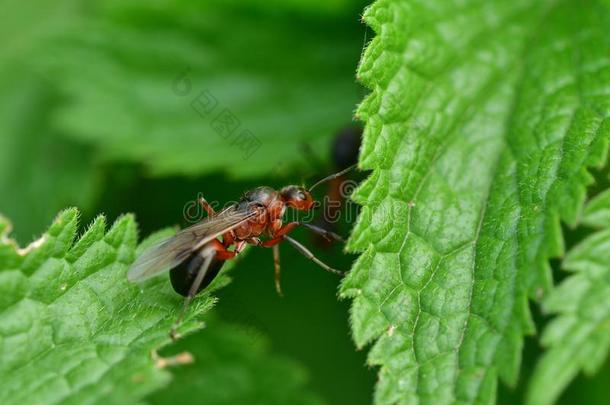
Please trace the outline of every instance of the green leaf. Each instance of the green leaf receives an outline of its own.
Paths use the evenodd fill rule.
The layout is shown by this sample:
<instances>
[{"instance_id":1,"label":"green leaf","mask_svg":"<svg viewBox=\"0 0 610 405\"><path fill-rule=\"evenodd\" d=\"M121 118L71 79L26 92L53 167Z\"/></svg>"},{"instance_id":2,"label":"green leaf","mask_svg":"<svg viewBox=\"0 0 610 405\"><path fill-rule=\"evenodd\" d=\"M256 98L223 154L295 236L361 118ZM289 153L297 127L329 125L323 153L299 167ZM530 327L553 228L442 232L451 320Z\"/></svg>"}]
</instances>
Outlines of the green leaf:
<instances>
[{"instance_id":1,"label":"green leaf","mask_svg":"<svg viewBox=\"0 0 610 405\"><path fill-rule=\"evenodd\" d=\"M32 0L26 5L18 0L6 0L2 2L3 22L0 26L0 35L3 39L3 46L0 53L0 60L1 64L18 60L33 58L32 52L40 49L40 44L46 42L49 36L56 35L64 31L67 22L79 17L80 4L73 0L60 0L52 4L42 0Z\"/></svg>"},{"instance_id":2,"label":"green leaf","mask_svg":"<svg viewBox=\"0 0 610 405\"><path fill-rule=\"evenodd\" d=\"M517 381L524 335L534 331L528 308L528 295L543 296L552 284L548 258L563 254L560 220L575 223L591 179L585 168L605 162L610 132L610 64L608 58L610 49L609 12L593 1L578 2L480 1L457 2L378 0L365 14L365 20L377 34L363 56L358 75L372 91L357 111L366 124L359 167L374 170L353 196L364 207L349 243L349 249L363 253L342 285L341 295L354 298L351 316L354 339L359 348L372 341L369 363L381 366L375 397L377 403L490 403L494 400L498 377L511 386Z\"/></svg>"},{"instance_id":3,"label":"green leaf","mask_svg":"<svg viewBox=\"0 0 610 405\"><path fill-rule=\"evenodd\" d=\"M0 220L3 233L0 243L0 378L0 404L35 403L92 403L104 400L116 403L134 402L169 382L170 373L156 369L150 356L151 351L169 342L168 332L182 301L169 287L166 279L158 278L141 287L127 283L125 272L135 255L137 234L133 217L129 215L119 218L109 231L105 232L105 219L99 216L84 234L75 242L78 214L74 208L61 213L47 232L39 240L21 250L5 234L10 228L6 220ZM204 293L189 312L182 333L192 331L200 325L193 318L211 307L215 299Z\"/></svg>"},{"instance_id":4,"label":"green leaf","mask_svg":"<svg viewBox=\"0 0 610 405\"><path fill-rule=\"evenodd\" d=\"M156 233L136 247L136 224L131 215L123 216L105 233L105 218L99 216L81 237L76 240L78 213L74 208L59 214L52 226L40 239L22 250L8 236L11 226L7 219L0 216L0 374L0 404L38 403L133 403L169 384L170 374L159 367L150 354L169 343L168 331L182 305L182 298L173 292L166 278L156 278L139 287L127 282L125 273L136 254L161 238L176 232L170 229ZM176 369L174 382L163 391L150 397L154 402L167 398L187 403L186 398L207 398L206 403L233 403L232 399L252 403L320 403L306 388L307 376L297 363L272 355L261 332L229 327L214 319L203 332L189 336L170 350L191 350L195 364ZM215 300L210 293L228 282L227 273L234 266L232 262L227 264L212 285L192 303L179 333L186 334L204 325L195 319L211 308ZM175 394L184 391L184 397Z\"/></svg>"},{"instance_id":5,"label":"green leaf","mask_svg":"<svg viewBox=\"0 0 610 405\"><path fill-rule=\"evenodd\" d=\"M597 228L610 228L610 189L601 193L590 201L585 208L582 217L581 222L586 225Z\"/></svg>"},{"instance_id":6,"label":"green leaf","mask_svg":"<svg viewBox=\"0 0 610 405\"><path fill-rule=\"evenodd\" d=\"M307 142L326 150L329 139L337 129L351 121L353 107L358 99L358 88L353 77L364 31L351 7L339 12L290 18L291 7L277 9L258 1L245 8L229 7L220 3L164 2L108 2L91 14L89 19L55 41L40 63L44 70L53 72L58 84L72 102L56 115L57 123L77 139L100 147L106 159L141 162L155 175L180 174L190 175L221 169L233 175L252 176L267 174L292 156L299 156L299 144ZM221 124L226 117L232 124Z\"/></svg>"},{"instance_id":7,"label":"green leaf","mask_svg":"<svg viewBox=\"0 0 610 405\"><path fill-rule=\"evenodd\" d=\"M570 250L562 264L563 269L574 273L564 281L547 296L543 303L544 312L558 314L545 329L542 338L542 344L548 348L538 364L529 386L528 399L529 404L552 404L569 383L582 370L588 375L595 373L605 363L610 345L610 226L605 224L603 229L595 233ZM603 195L589 202L586 211L591 219L610 210L610 202ZM601 200L605 200L605 205L601 205Z\"/></svg>"}]
</instances>

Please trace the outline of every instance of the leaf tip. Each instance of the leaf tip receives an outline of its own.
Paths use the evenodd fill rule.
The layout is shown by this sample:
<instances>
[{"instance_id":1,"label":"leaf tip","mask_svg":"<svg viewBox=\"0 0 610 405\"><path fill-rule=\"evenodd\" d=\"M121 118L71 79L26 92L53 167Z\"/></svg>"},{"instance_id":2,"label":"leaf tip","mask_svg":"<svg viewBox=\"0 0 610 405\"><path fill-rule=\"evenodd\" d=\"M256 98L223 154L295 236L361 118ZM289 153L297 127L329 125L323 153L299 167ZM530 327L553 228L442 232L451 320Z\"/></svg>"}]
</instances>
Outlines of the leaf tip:
<instances>
[{"instance_id":1,"label":"leaf tip","mask_svg":"<svg viewBox=\"0 0 610 405\"><path fill-rule=\"evenodd\" d=\"M123 214L117 218L111 228L106 235L106 238L109 243L113 245L120 245L123 240L127 240L135 242L137 239L137 225L135 220L135 216L131 213Z\"/></svg>"},{"instance_id":2,"label":"leaf tip","mask_svg":"<svg viewBox=\"0 0 610 405\"><path fill-rule=\"evenodd\" d=\"M53 225L57 224L58 225L63 225L78 221L80 215L79 210L75 207L69 207L59 212L53 221Z\"/></svg>"}]
</instances>

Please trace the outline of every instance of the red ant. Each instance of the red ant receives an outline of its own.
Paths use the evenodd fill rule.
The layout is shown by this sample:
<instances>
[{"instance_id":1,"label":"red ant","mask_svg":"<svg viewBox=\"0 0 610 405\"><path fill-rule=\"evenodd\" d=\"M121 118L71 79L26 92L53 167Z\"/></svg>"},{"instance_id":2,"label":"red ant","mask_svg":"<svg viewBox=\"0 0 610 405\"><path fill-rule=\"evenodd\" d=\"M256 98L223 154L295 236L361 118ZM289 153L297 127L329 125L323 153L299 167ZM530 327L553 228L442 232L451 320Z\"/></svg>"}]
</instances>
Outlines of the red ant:
<instances>
[{"instance_id":1,"label":"red ant","mask_svg":"<svg viewBox=\"0 0 610 405\"><path fill-rule=\"evenodd\" d=\"M247 244L273 248L276 290L281 296L280 276L279 243L285 240L306 257L327 271L341 275L343 273L323 263L309 250L299 242L287 235L297 227L302 226L329 240L344 241L341 237L335 233L310 224L296 221L284 224L282 219L287 208L308 212L314 209L318 204L312 197L311 192L316 186L340 177L353 168L351 167L322 179L308 189L300 186L287 186L278 191L269 187L259 187L244 194L239 202L217 213L202 197L199 202L208 215L205 219L154 245L141 255L131 267L128 273L128 281L135 282L145 280L169 269L171 283L176 292L186 297L183 309L172 328L170 335L175 339L176 331L192 298L200 291L209 285L218 274L225 261L235 258ZM267 237L264 241L261 236Z\"/></svg>"}]
</instances>

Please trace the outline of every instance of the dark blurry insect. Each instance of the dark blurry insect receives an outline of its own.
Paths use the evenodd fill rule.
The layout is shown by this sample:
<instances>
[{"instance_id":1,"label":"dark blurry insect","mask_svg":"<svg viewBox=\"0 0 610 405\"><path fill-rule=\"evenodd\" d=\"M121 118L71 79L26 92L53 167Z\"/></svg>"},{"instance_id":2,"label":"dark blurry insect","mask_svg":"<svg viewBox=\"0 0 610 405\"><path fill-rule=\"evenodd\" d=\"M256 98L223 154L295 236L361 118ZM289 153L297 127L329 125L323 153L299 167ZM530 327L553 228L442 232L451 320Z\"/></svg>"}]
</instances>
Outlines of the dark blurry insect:
<instances>
[{"instance_id":1,"label":"dark blurry insect","mask_svg":"<svg viewBox=\"0 0 610 405\"><path fill-rule=\"evenodd\" d=\"M350 126L343 129L337 133L333 140L331 148L331 156L333 164L336 168L341 170L351 166L357 163L361 143L362 133L362 129L359 127Z\"/></svg>"},{"instance_id":2,"label":"dark blurry insect","mask_svg":"<svg viewBox=\"0 0 610 405\"><path fill-rule=\"evenodd\" d=\"M135 282L145 280L169 269L171 283L176 292L186 297L183 309L170 334L175 339L175 333L190 302L195 295L210 284L220 271L225 261L235 258L247 244L273 248L275 271L275 283L277 291L281 296L279 252L278 244L282 241L287 241L301 253L327 271L338 274L343 273L330 267L316 258L314 254L287 234L298 226L303 226L329 240L344 241L341 237L334 233L310 224L299 222L283 223L282 219L287 207L302 211L309 211L319 204L311 197L311 190L320 184L342 176L351 167L343 171L324 178L308 189L298 186L287 186L278 191L268 187L259 187L246 193L239 202L217 213L213 209L202 197L199 202L209 215L205 219L167 239L161 241L144 252L131 267L128 273L128 281ZM268 239L260 240L261 235Z\"/></svg>"},{"instance_id":3,"label":"dark blurry insect","mask_svg":"<svg viewBox=\"0 0 610 405\"><path fill-rule=\"evenodd\" d=\"M357 163L361 143L362 133L362 128L355 126L348 126L339 131L333 139L331 146L331 161L333 166L332 171L338 171L352 166ZM347 173L343 173L342 175L332 179L329 183L325 200L325 214L316 219L315 224L317 226L330 231L337 231L337 223L336 219L341 211L343 202L349 187L345 187L347 184ZM307 144L303 144L303 152L306 154L308 162L316 162L316 166L319 167L323 164L312 149ZM311 235L315 244L324 248L329 246L329 241L319 234Z\"/></svg>"}]
</instances>

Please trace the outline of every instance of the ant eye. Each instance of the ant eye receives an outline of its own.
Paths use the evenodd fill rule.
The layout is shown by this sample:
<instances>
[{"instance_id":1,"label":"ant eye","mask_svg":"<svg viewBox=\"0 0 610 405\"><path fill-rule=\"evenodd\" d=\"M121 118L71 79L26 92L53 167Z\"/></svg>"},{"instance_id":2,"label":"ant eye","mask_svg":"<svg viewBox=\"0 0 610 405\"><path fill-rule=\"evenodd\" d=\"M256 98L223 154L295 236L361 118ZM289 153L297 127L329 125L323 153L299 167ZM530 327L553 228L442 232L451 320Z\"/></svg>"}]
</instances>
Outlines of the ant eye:
<instances>
[{"instance_id":1,"label":"ant eye","mask_svg":"<svg viewBox=\"0 0 610 405\"><path fill-rule=\"evenodd\" d=\"M306 195L302 192L298 192L297 197L298 199L302 200L306 200Z\"/></svg>"}]
</instances>

